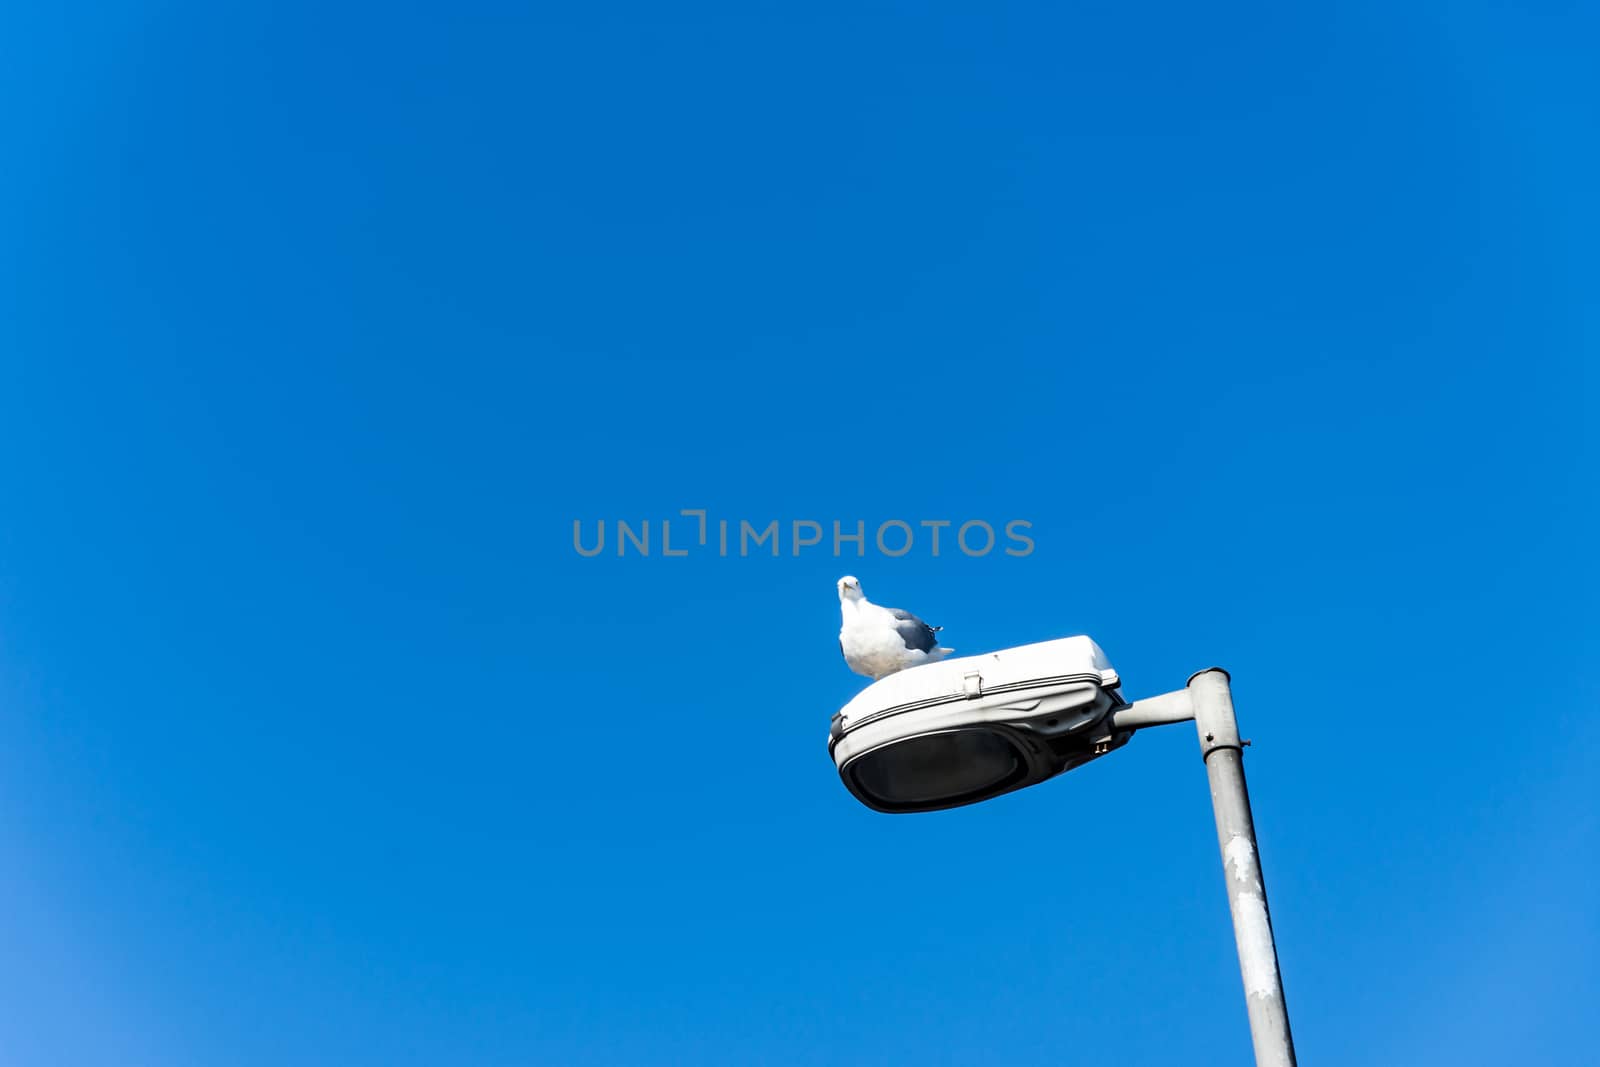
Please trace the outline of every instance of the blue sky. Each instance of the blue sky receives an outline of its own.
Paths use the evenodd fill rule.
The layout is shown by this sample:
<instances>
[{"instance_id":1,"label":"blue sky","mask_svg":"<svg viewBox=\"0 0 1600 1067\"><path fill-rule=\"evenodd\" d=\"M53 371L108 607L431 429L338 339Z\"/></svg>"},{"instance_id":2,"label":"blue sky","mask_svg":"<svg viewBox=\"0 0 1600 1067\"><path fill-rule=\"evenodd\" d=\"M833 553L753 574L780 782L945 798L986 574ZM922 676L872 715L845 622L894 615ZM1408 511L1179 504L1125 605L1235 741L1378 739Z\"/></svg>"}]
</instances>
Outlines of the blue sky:
<instances>
[{"instance_id":1,"label":"blue sky","mask_svg":"<svg viewBox=\"0 0 1600 1067\"><path fill-rule=\"evenodd\" d=\"M1190 728L1155 730L1080 772L976 808L905 818L867 812L840 787L825 750L828 716L863 684L838 661L834 578L856 572L873 598L923 613L963 653L1087 631L1106 648L1134 696L1166 691L1213 662L1232 669L1290 1008L1303 1060L1331 1064L1580 1062L1592 1056L1600 975L1596 901L1595 282L1600 275L1593 14L1571 4L1340 5L1336 12L1181 5L475 7L211 5L15 5L3 15L0 352L0 1043L16 1064L1239 1064L1249 1044L1204 776ZM1033 554L765 557L576 555L572 522L664 520L689 507L737 522L1029 521Z\"/></svg>"}]
</instances>

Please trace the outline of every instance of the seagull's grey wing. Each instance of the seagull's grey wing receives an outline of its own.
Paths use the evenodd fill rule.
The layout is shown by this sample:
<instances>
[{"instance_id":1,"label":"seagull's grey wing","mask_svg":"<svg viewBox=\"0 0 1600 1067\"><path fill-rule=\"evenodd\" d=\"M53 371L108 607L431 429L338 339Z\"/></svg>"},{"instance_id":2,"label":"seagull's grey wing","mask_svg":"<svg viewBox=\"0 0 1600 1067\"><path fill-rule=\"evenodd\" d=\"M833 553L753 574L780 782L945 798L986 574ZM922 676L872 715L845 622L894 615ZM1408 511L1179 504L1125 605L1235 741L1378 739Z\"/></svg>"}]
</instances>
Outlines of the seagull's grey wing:
<instances>
[{"instance_id":1,"label":"seagull's grey wing","mask_svg":"<svg viewBox=\"0 0 1600 1067\"><path fill-rule=\"evenodd\" d=\"M908 649L930 652L936 648L937 644L935 629L913 614L900 609L888 609L895 621L894 628Z\"/></svg>"}]
</instances>

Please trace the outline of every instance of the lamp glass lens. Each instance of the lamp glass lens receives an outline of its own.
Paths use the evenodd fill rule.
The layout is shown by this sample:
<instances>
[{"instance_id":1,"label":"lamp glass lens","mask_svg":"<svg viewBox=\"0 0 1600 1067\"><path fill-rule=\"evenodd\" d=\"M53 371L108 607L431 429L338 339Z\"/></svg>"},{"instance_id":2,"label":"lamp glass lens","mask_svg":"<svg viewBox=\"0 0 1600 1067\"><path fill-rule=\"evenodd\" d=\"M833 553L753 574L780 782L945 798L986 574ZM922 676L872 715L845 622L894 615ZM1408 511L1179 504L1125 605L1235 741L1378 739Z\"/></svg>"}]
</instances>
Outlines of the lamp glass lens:
<instances>
[{"instance_id":1,"label":"lamp glass lens","mask_svg":"<svg viewBox=\"0 0 1600 1067\"><path fill-rule=\"evenodd\" d=\"M979 794L1007 783L1024 769L1022 757L1005 737L987 730L975 729L925 735L911 738L869 753L852 762L851 771L861 788L891 806L926 804Z\"/></svg>"}]
</instances>

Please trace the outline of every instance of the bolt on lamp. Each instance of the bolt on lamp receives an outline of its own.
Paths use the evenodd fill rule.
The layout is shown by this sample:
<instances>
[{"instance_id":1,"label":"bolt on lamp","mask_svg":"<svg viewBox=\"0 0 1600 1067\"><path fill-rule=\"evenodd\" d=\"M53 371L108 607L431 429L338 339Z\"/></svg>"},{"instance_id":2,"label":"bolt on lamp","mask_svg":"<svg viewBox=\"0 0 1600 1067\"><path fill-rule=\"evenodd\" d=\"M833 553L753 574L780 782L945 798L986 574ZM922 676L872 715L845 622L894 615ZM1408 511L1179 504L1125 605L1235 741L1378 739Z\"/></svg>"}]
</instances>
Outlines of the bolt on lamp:
<instances>
[{"instance_id":1,"label":"bolt on lamp","mask_svg":"<svg viewBox=\"0 0 1600 1067\"><path fill-rule=\"evenodd\" d=\"M1138 729L1195 720L1209 780L1257 1067L1293 1067L1295 1059L1242 764L1242 751L1227 672L1214 667L1191 676L1185 689L1129 703L1120 696L1120 679L1100 647L1085 635L1014 647L980 656L958 658L908 669L875 681L833 716L828 747L845 787L868 808L887 813L926 812L980 802L1049 779L1124 746Z\"/></svg>"}]
</instances>

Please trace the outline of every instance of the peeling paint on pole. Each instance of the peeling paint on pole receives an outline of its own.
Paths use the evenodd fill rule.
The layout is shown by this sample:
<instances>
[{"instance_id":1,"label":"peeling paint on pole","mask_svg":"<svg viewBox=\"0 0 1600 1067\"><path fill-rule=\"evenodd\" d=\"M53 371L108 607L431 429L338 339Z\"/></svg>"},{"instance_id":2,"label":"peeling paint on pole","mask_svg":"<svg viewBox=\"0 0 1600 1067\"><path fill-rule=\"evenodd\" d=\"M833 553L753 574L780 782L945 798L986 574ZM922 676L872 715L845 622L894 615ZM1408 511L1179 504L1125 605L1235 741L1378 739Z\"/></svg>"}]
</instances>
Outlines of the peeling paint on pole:
<instances>
[{"instance_id":1,"label":"peeling paint on pole","mask_svg":"<svg viewBox=\"0 0 1600 1067\"><path fill-rule=\"evenodd\" d=\"M1247 996L1276 997L1279 979L1273 937L1254 846L1246 835L1234 832L1223 849L1225 872L1239 887L1231 896L1230 905L1240 946L1241 969Z\"/></svg>"},{"instance_id":2,"label":"peeling paint on pole","mask_svg":"<svg viewBox=\"0 0 1600 1067\"><path fill-rule=\"evenodd\" d=\"M1259 879L1255 848L1247 836L1241 833L1233 833L1223 849L1225 868L1234 879L1241 882L1248 882L1259 893L1262 887Z\"/></svg>"}]
</instances>

